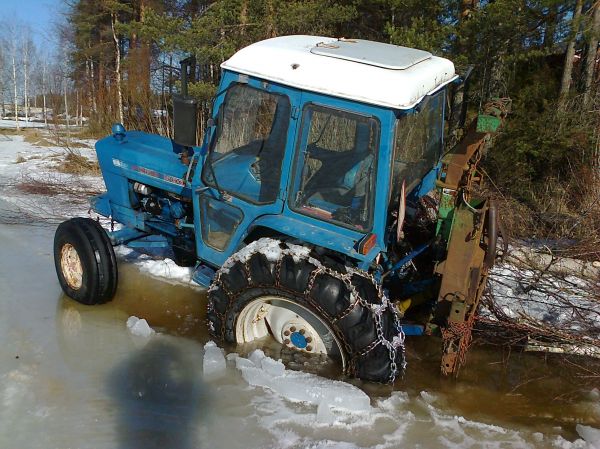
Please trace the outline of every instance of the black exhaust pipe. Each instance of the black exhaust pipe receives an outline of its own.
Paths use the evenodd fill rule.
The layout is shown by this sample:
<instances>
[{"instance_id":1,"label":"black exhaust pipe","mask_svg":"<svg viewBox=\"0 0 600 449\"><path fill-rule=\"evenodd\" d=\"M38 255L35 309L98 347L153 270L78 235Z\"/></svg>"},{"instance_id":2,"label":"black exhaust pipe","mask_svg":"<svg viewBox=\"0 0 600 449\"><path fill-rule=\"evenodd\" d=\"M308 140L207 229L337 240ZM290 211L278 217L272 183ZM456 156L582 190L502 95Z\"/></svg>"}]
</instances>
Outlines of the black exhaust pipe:
<instances>
[{"instance_id":1,"label":"black exhaust pipe","mask_svg":"<svg viewBox=\"0 0 600 449\"><path fill-rule=\"evenodd\" d=\"M181 95L173 95L173 111L174 135L173 142L184 147L191 147L196 145L197 125L197 100L188 96L188 68L193 78L195 70L195 58L191 56L179 62L181 65Z\"/></svg>"}]
</instances>

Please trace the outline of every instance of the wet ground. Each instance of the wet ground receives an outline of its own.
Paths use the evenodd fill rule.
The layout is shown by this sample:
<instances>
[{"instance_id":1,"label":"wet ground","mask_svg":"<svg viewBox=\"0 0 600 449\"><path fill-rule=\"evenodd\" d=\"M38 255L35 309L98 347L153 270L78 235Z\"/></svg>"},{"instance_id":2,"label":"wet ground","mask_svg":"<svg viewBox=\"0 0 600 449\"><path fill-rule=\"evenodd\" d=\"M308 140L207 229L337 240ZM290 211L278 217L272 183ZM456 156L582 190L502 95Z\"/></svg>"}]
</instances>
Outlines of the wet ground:
<instances>
[{"instance_id":1,"label":"wet ground","mask_svg":"<svg viewBox=\"0 0 600 449\"><path fill-rule=\"evenodd\" d=\"M600 395L589 382L585 387L565 365L539 355L505 353L492 349L477 348L470 353L469 363L458 382L440 379L437 373L438 342L428 338L409 341L409 368L404 380L398 382L394 391L386 387L356 383L372 397L372 411L366 414L336 413L334 422L319 418L316 407L288 401L268 390L249 386L232 366L219 379L204 379L202 373L203 344L208 340L204 319L205 297L202 290L167 283L141 273L136 265L121 260L119 289L112 303L90 307L79 305L62 294L54 270L52 254L53 228L46 226L0 225L0 422L0 448L128 448L348 448L361 447L386 448L413 447L583 448L594 447L577 439L576 423L600 428ZM125 324L131 314L146 319L159 333L147 339L130 335Z\"/></svg>"}]
</instances>

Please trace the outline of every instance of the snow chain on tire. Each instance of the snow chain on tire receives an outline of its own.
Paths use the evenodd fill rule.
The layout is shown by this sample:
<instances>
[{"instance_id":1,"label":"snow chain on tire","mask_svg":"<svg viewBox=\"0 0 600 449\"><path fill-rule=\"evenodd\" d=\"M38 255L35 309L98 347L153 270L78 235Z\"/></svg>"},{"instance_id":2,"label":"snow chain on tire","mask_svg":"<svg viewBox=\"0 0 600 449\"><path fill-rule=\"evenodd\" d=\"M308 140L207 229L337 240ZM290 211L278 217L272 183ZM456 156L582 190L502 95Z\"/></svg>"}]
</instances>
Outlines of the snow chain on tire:
<instances>
[{"instance_id":1,"label":"snow chain on tire","mask_svg":"<svg viewBox=\"0 0 600 449\"><path fill-rule=\"evenodd\" d=\"M389 300L386 293L369 273L350 267L343 267L345 273L326 266L312 255L310 248L270 239L263 238L250 244L229 258L217 272L208 291L208 323L211 334L217 338L235 343L234 331L236 314L243 305L237 304L244 301L243 294L256 295L255 290L260 289L270 292L274 290L299 296L330 325L348 357L344 373L352 377L362 377L367 380L392 384L405 368L404 336L396 308ZM376 334L376 338L364 347L357 348L344 332L341 322L356 310L358 306L370 312L368 316L373 318ZM311 294L319 280L328 276L342 283L350 294L348 307L333 315L321 298L316 298ZM387 351L389 359L389 371L385 376L377 374L361 376L359 364L373 351L380 347ZM302 271L302 263L313 266L306 278L306 287L301 291L291 289L282 279L282 266L286 257L291 257L296 269ZM267 282L257 283L252 277L251 258L265 256L273 279L272 283ZM350 329L356 338L360 338L365 325L362 321ZM368 285L372 286L372 295L368 294ZM302 277L301 271L296 277Z\"/></svg>"}]
</instances>

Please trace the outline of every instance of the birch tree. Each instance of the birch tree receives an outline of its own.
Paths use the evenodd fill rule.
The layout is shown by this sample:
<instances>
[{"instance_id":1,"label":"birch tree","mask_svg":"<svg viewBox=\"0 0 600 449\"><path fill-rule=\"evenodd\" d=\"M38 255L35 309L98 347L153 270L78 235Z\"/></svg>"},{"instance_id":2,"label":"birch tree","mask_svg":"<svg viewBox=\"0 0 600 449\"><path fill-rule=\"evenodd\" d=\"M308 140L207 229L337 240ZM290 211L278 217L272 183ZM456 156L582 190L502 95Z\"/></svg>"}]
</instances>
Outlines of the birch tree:
<instances>
[{"instance_id":1,"label":"birch tree","mask_svg":"<svg viewBox=\"0 0 600 449\"><path fill-rule=\"evenodd\" d=\"M17 66L17 55L18 49L17 36L17 32L16 27L10 27L11 41L11 52L12 72L13 90L14 118L16 126L17 131L21 130L20 129L18 118L18 89Z\"/></svg>"},{"instance_id":2,"label":"birch tree","mask_svg":"<svg viewBox=\"0 0 600 449\"><path fill-rule=\"evenodd\" d=\"M3 42L0 37L0 94L1 114L0 119L5 116L5 86L4 79L5 59L5 55Z\"/></svg>"},{"instance_id":3,"label":"birch tree","mask_svg":"<svg viewBox=\"0 0 600 449\"><path fill-rule=\"evenodd\" d=\"M30 110L29 99L29 90L30 86L29 79L29 70L31 57L32 47L32 42L30 37L28 28L23 26L22 51L23 77L23 88L24 104L25 122L29 121L29 114Z\"/></svg>"},{"instance_id":4,"label":"birch tree","mask_svg":"<svg viewBox=\"0 0 600 449\"><path fill-rule=\"evenodd\" d=\"M48 63L45 57L42 60L42 72L41 85L43 105L43 115L44 123L46 128L48 127L47 114L47 103L46 99L47 87L47 79Z\"/></svg>"},{"instance_id":5,"label":"birch tree","mask_svg":"<svg viewBox=\"0 0 600 449\"><path fill-rule=\"evenodd\" d=\"M121 51L120 42L116 31L116 27L118 23L117 15L116 11L111 11L111 26L112 34L115 46L115 71L116 81L118 108L119 117L120 123L124 124L123 103L122 85L121 70Z\"/></svg>"}]
</instances>

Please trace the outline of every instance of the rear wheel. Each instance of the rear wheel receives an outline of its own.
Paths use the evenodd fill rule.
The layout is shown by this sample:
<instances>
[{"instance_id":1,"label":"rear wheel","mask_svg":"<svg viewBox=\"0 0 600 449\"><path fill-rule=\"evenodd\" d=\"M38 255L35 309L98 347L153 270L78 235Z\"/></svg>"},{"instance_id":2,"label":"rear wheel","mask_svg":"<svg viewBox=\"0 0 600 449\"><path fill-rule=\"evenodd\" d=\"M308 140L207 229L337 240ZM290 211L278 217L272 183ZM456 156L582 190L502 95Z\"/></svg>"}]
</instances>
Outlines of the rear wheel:
<instances>
[{"instance_id":1,"label":"rear wheel","mask_svg":"<svg viewBox=\"0 0 600 449\"><path fill-rule=\"evenodd\" d=\"M54 246L54 256L55 266L61 287L68 296L81 303L89 305L103 303L112 299L116 291L118 281L117 262L111 243L106 233L99 223L89 218L73 218L60 224L55 233Z\"/></svg>"},{"instance_id":2,"label":"rear wheel","mask_svg":"<svg viewBox=\"0 0 600 449\"><path fill-rule=\"evenodd\" d=\"M209 292L208 314L209 328L214 336L230 343L244 344L269 336L285 347L308 354L326 355L337 361L346 374L366 380L386 383L393 382L404 366L403 337L394 308L368 275L339 266L326 266L307 248L270 239L260 239L229 258L217 273Z\"/></svg>"}]
</instances>

